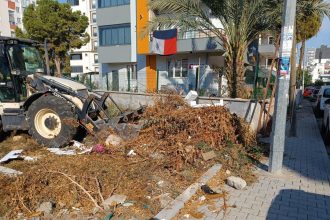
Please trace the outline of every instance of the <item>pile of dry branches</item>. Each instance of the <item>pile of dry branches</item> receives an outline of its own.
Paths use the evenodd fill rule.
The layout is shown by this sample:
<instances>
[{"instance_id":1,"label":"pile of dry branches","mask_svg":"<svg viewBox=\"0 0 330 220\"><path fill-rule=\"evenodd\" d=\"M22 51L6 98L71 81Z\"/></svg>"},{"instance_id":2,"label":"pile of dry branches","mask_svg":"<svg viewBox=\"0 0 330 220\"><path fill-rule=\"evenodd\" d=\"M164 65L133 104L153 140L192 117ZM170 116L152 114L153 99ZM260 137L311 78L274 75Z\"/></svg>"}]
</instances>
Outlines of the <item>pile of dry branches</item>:
<instances>
[{"instance_id":1,"label":"pile of dry branches","mask_svg":"<svg viewBox=\"0 0 330 220\"><path fill-rule=\"evenodd\" d=\"M135 204L131 207L122 207L122 211L127 217L150 218L161 209L157 199L164 191L174 196L179 194L211 166L217 162L222 164L224 169L228 169L235 175L241 176L249 182L253 176L249 158L255 143L255 135L249 131L249 126L235 115L231 114L225 107L190 108L180 96L167 95L156 99L154 106L148 108L143 117L144 126L139 136L132 140L107 150L105 154L98 154L80 155L61 157L49 153L41 148L34 148L26 153L41 155L37 161L28 165L23 161L13 161L7 165L24 173L18 177L10 178L0 175L0 186L1 190L0 201L0 213L10 218L16 218L18 213L23 213L27 216L39 215L35 211L41 202L52 201L56 204L55 212L76 207L91 215L96 206L100 210L105 209L102 205L103 200L115 193L124 194ZM216 157L207 161L203 158L203 154L213 151ZM166 180L168 183L166 188L160 188L157 184L160 180ZM98 137L103 139L113 131L105 131ZM135 156L127 156L128 152L134 150ZM116 216L121 211L119 206L116 210Z\"/></svg>"},{"instance_id":2,"label":"pile of dry branches","mask_svg":"<svg viewBox=\"0 0 330 220\"><path fill-rule=\"evenodd\" d=\"M165 167L180 170L186 165L198 166L199 162L203 163L201 160L202 153L213 151L218 155L218 159L223 164L234 170L240 169L250 161L246 160L250 153L251 148L255 147L255 135L250 131L247 123L234 114L231 114L226 107L218 107L214 106L205 108L193 108L187 105L180 96L170 95L156 98L154 107L148 108L144 116L145 123L144 128L136 139L126 144L132 148L141 155L145 157L150 156L152 152L157 152L163 155L167 159L164 159Z\"/></svg>"}]
</instances>

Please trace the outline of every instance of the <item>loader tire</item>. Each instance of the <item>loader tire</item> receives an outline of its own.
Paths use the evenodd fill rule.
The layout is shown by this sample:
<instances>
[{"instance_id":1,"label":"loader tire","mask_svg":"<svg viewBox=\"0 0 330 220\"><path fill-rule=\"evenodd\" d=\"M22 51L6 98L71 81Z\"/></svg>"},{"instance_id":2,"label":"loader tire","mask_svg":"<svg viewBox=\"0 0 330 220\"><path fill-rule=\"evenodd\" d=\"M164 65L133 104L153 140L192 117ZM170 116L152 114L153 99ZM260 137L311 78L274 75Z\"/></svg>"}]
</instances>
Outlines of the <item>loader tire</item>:
<instances>
[{"instance_id":1,"label":"loader tire","mask_svg":"<svg viewBox=\"0 0 330 220\"><path fill-rule=\"evenodd\" d=\"M71 105L64 100L58 97L51 95L46 95L41 97L32 103L28 110L27 115L27 119L29 126L29 134L40 144L47 147L53 148L57 148L62 147L68 144L72 139L77 131L77 127L72 123L77 121L77 119Z\"/></svg>"}]
</instances>

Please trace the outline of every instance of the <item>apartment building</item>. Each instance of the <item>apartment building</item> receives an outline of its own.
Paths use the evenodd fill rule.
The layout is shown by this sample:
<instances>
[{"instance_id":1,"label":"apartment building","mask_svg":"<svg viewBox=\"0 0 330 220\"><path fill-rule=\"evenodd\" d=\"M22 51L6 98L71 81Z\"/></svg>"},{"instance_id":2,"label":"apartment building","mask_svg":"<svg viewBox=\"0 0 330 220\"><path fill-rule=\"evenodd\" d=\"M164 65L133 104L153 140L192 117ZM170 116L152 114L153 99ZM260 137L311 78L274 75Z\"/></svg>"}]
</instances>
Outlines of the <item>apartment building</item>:
<instances>
[{"instance_id":1,"label":"apartment building","mask_svg":"<svg viewBox=\"0 0 330 220\"><path fill-rule=\"evenodd\" d=\"M272 61L275 55L275 39L273 35L269 34L261 34L259 38L259 67L262 69L269 69L271 66Z\"/></svg>"},{"instance_id":2,"label":"apartment building","mask_svg":"<svg viewBox=\"0 0 330 220\"><path fill-rule=\"evenodd\" d=\"M15 35L15 29L18 27L22 29L24 29L22 19L23 21L23 15L25 8L29 6L31 4L36 4L36 0L1 0L0 3L0 35L3 36L10 36L14 37Z\"/></svg>"},{"instance_id":3,"label":"apartment building","mask_svg":"<svg viewBox=\"0 0 330 220\"><path fill-rule=\"evenodd\" d=\"M330 82L330 48L329 48L325 45L321 45L321 47L316 49L314 59L308 67L312 75L312 81L314 82L319 79L322 79L323 81Z\"/></svg>"},{"instance_id":4,"label":"apartment building","mask_svg":"<svg viewBox=\"0 0 330 220\"><path fill-rule=\"evenodd\" d=\"M98 34L96 21L97 21L96 15L96 11L97 1L95 0L67 0L67 3L71 4L72 10L75 11L81 11L82 14L88 17L89 25L86 31L90 36L90 41L84 46L79 49L76 49L70 52L71 77L75 77L82 74L91 73L99 73L99 66L97 49L98 45Z\"/></svg>"},{"instance_id":5,"label":"apartment building","mask_svg":"<svg viewBox=\"0 0 330 220\"><path fill-rule=\"evenodd\" d=\"M182 90L185 94L191 89L199 89L208 94L217 94L218 86L218 76L212 69L213 66L224 66L224 59L221 55L224 51L215 38L207 35L200 31L196 30L177 35L184 37L179 37L177 43L177 54L170 56L163 56L157 55L152 52L152 42L153 38L152 33L145 36L141 34L143 29L153 14L148 8L148 0L99 0L97 11L97 22L99 34L99 45L98 49L100 66L100 75L103 88L118 91L137 91L141 92L152 91L163 89L171 89ZM221 29L220 22L214 21Z\"/></svg>"},{"instance_id":6,"label":"apartment building","mask_svg":"<svg viewBox=\"0 0 330 220\"><path fill-rule=\"evenodd\" d=\"M313 64L314 62L315 57L316 53L316 48L307 48L305 56L305 62L306 66L309 66Z\"/></svg>"}]
</instances>

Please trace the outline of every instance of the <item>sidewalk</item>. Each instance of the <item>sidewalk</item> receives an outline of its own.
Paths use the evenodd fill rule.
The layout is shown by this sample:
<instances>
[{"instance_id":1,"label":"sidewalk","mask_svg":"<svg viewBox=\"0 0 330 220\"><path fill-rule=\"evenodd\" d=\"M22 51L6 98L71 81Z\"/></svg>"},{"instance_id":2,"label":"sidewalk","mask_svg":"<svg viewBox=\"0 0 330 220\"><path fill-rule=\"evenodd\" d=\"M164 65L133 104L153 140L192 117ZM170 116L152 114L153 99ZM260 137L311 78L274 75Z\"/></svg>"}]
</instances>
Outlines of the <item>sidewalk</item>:
<instances>
[{"instance_id":1,"label":"sidewalk","mask_svg":"<svg viewBox=\"0 0 330 220\"><path fill-rule=\"evenodd\" d=\"M258 169L259 181L245 190L236 190L227 186L225 188L229 193L229 198L228 205L236 205L236 208L228 208L226 216L223 212L219 213L213 213L206 207L201 207L199 211L205 214L204 219L210 220L213 219L235 220L248 219L254 220L263 219L278 219L282 220L291 219L297 219L301 220L308 219L330 219L330 162L315 119L310 102L304 101L302 109L298 110L297 117L297 138L287 138L285 147L284 162L283 170L278 174L274 175L267 172L268 161L265 165L266 170ZM220 208L223 202L218 200L217 205Z\"/></svg>"}]
</instances>

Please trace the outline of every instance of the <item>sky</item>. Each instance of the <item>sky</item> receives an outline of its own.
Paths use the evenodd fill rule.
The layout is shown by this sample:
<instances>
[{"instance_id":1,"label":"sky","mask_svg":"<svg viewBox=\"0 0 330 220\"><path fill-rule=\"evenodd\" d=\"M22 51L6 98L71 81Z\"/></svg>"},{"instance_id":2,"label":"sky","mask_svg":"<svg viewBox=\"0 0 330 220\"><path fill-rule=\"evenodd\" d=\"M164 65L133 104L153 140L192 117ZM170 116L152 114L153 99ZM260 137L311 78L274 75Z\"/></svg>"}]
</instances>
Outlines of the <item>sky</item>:
<instances>
[{"instance_id":1,"label":"sky","mask_svg":"<svg viewBox=\"0 0 330 220\"><path fill-rule=\"evenodd\" d=\"M322 45L328 45L330 48L330 21L328 18L324 18L320 32L314 37L308 41L307 42L307 48L317 48L321 46ZM67 0L59 0L59 2L67 2ZM330 3L330 0L328 0L326 1Z\"/></svg>"},{"instance_id":2,"label":"sky","mask_svg":"<svg viewBox=\"0 0 330 220\"><path fill-rule=\"evenodd\" d=\"M322 44L324 45L328 45L330 48L330 22L328 18L325 18L322 24L321 30L320 30L318 34L307 42L307 46L308 48L312 47L313 48L317 48L321 46Z\"/></svg>"},{"instance_id":3,"label":"sky","mask_svg":"<svg viewBox=\"0 0 330 220\"><path fill-rule=\"evenodd\" d=\"M307 42L307 47L317 48L321 46L322 45L328 45L330 48L330 21L328 18L324 18L321 29L318 34ZM330 0L326 0L326 2L330 3Z\"/></svg>"}]
</instances>

